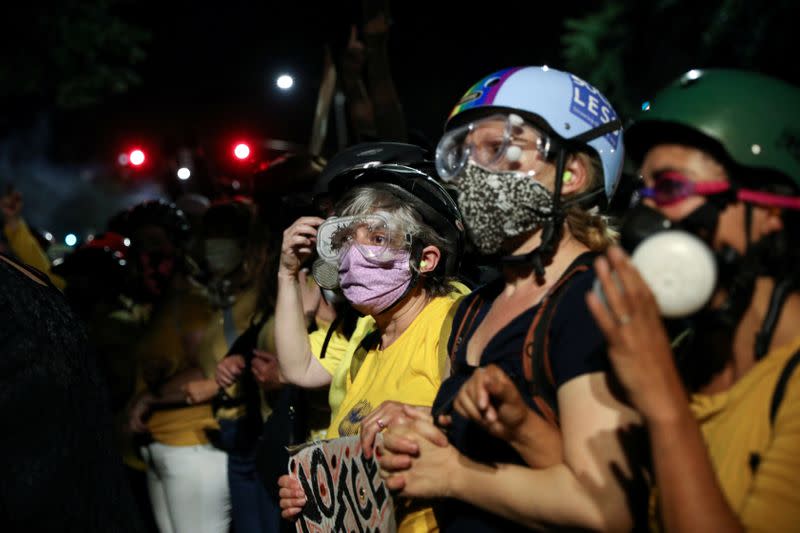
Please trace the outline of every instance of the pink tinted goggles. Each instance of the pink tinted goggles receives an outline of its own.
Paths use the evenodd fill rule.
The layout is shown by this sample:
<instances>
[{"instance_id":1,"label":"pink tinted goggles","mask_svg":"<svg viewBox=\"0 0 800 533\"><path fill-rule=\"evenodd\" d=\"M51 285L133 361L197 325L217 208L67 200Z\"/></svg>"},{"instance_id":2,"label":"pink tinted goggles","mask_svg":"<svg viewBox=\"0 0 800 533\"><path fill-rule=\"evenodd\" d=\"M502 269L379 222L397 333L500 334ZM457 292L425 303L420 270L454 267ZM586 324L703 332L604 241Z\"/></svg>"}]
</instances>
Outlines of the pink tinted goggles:
<instances>
[{"instance_id":1,"label":"pink tinted goggles","mask_svg":"<svg viewBox=\"0 0 800 533\"><path fill-rule=\"evenodd\" d=\"M693 182L687 177L677 171L665 171L656 175L654 186L641 188L639 192L642 198L652 199L659 207L668 206L679 202L691 196L709 196L727 192L732 189L731 184L724 181ZM788 196L749 189L737 188L735 192L737 199L744 202L770 207L793 209L800 210L800 197Z\"/></svg>"}]
</instances>

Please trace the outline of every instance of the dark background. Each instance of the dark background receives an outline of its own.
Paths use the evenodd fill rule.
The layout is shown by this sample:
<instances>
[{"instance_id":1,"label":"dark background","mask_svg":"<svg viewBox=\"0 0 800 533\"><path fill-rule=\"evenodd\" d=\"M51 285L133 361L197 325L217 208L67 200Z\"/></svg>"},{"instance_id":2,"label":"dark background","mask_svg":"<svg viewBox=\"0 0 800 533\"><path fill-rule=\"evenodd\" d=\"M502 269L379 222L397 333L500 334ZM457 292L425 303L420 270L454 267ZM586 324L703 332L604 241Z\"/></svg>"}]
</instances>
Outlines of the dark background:
<instances>
[{"instance_id":1,"label":"dark background","mask_svg":"<svg viewBox=\"0 0 800 533\"><path fill-rule=\"evenodd\" d=\"M230 155L231 142L240 138L256 145L271 138L307 145L323 66L323 45L329 44L337 57L347 38L351 24L361 24L361 1L280 3L231 0L222 3L91 0L65 2L0 7L0 179L25 193L25 218L59 236L101 230L106 218L116 210L141 199L178 192L174 176L177 150L187 148L205 161L211 179L243 172ZM758 70L800 84L800 66L791 51L798 12L794 2L778 0L770 3L718 0L700 3L675 0L636 1L482 2L469 9L464 2L409 1L391 3L389 54L395 84L414 140L434 145L450 108L470 85L492 71L513 65L545 64L577 73L603 90L623 117L629 118L652 91L691 67L732 66ZM140 145L149 156L146 166L133 174L116 165L118 153ZM295 88L285 93L275 89L275 77L284 71L295 76ZM324 156L336 150L335 128L331 123ZM253 159L269 159L277 154L262 150ZM200 188L200 181L188 180L183 189Z\"/></svg>"}]
</instances>

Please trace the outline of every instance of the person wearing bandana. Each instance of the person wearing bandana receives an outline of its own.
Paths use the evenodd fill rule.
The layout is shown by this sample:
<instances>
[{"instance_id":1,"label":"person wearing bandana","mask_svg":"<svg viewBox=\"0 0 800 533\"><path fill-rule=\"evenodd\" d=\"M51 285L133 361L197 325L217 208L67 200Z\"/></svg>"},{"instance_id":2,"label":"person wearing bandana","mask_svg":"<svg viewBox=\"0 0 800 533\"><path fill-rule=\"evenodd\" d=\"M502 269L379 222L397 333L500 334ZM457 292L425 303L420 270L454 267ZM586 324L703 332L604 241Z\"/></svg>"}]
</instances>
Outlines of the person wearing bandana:
<instances>
[{"instance_id":1,"label":"person wearing bandana","mask_svg":"<svg viewBox=\"0 0 800 533\"><path fill-rule=\"evenodd\" d=\"M470 88L450 115L436 152L437 171L456 188L470 241L486 260L501 267L502 276L463 299L455 315L448 349L453 365L453 375L443 383L433 406L433 415L387 431L381 463L387 486L405 496L435 498L434 508L442 531L520 531L532 527L568 527L604 530L629 530L639 522L636 512L646 506L647 490L639 478L638 441L628 430L639 423L639 415L612 392L605 343L585 304L584 295L594 282L593 261L615 238L598 210L607 206L617 188L624 154L620 121L603 94L575 75L544 66L511 68L490 74Z\"/></svg>"},{"instance_id":2,"label":"person wearing bandana","mask_svg":"<svg viewBox=\"0 0 800 533\"><path fill-rule=\"evenodd\" d=\"M631 258L617 247L596 265L605 300L592 293L588 299L591 310L608 341L610 360L630 402L641 412L649 432L658 496L657 517L667 531L793 531L800 522L800 373L795 368L800 360L798 249L800 231L800 154L799 150L800 88L753 72L715 69L689 71L651 98L625 137L642 176L641 203L630 210L622 229L622 244L633 253ZM679 348L670 346L668 331L675 331L676 322L688 332Z\"/></svg>"}]
</instances>

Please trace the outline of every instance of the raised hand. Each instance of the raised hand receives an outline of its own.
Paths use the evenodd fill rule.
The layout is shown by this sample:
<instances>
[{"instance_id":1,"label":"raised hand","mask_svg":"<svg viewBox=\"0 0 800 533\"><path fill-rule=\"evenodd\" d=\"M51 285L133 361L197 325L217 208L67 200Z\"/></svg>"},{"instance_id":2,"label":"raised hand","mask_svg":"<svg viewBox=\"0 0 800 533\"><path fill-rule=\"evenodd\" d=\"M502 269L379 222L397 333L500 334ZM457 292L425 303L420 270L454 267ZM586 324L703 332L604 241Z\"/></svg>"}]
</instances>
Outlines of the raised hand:
<instances>
[{"instance_id":1,"label":"raised hand","mask_svg":"<svg viewBox=\"0 0 800 533\"><path fill-rule=\"evenodd\" d=\"M686 403L686 399L674 363L670 343L654 295L624 252L616 246L609 250L607 259L599 257L594 265L608 304L603 303L595 292L587 293L587 305L607 340L609 356L617 377L627 392L630 401L647 419L656 416L670 416L678 402Z\"/></svg>"},{"instance_id":2,"label":"raised hand","mask_svg":"<svg viewBox=\"0 0 800 533\"><path fill-rule=\"evenodd\" d=\"M297 279L300 273L301 265L315 252L317 227L325 221L320 217L301 217L284 231L279 268L279 274Z\"/></svg>"}]
</instances>

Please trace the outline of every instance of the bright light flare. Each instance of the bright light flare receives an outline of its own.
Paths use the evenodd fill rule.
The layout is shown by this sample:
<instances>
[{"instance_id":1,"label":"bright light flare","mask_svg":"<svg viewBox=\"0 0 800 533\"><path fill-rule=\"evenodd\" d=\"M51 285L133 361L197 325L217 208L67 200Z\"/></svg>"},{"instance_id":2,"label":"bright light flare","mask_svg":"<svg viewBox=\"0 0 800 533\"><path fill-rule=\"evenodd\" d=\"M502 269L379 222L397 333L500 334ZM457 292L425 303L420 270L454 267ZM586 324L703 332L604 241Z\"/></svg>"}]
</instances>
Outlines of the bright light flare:
<instances>
[{"instance_id":1,"label":"bright light flare","mask_svg":"<svg viewBox=\"0 0 800 533\"><path fill-rule=\"evenodd\" d=\"M143 151L139 149L135 149L130 152L129 159L130 163L135 166L139 166L143 164L145 160L145 155Z\"/></svg>"},{"instance_id":2,"label":"bright light flare","mask_svg":"<svg viewBox=\"0 0 800 533\"><path fill-rule=\"evenodd\" d=\"M282 90L288 90L293 86L294 82L293 77L287 74L282 74L277 78L276 83L277 87Z\"/></svg>"},{"instance_id":3,"label":"bright light flare","mask_svg":"<svg viewBox=\"0 0 800 533\"><path fill-rule=\"evenodd\" d=\"M237 159L242 160L247 159L251 152L250 148L247 144L243 143L238 143L234 148L234 154Z\"/></svg>"}]
</instances>

